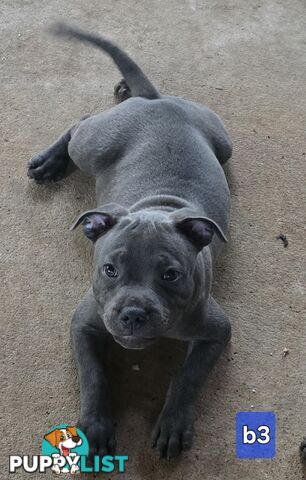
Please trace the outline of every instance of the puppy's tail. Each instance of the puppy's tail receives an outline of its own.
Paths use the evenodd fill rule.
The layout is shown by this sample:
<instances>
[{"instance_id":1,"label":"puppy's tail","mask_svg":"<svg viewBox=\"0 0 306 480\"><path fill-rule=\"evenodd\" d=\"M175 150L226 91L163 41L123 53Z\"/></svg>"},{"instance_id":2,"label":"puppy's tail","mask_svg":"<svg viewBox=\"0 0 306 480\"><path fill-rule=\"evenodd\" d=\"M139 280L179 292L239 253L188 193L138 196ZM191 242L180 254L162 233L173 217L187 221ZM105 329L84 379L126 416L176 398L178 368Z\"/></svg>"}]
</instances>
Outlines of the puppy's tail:
<instances>
[{"instance_id":1,"label":"puppy's tail","mask_svg":"<svg viewBox=\"0 0 306 480\"><path fill-rule=\"evenodd\" d=\"M151 99L161 98L157 90L138 66L130 57L111 41L103 37L85 32L77 28L71 27L62 23L57 23L51 28L51 32L55 35L70 39L75 39L84 43L90 44L102 50L110 56L119 69L131 91L132 96L139 96Z\"/></svg>"}]
</instances>

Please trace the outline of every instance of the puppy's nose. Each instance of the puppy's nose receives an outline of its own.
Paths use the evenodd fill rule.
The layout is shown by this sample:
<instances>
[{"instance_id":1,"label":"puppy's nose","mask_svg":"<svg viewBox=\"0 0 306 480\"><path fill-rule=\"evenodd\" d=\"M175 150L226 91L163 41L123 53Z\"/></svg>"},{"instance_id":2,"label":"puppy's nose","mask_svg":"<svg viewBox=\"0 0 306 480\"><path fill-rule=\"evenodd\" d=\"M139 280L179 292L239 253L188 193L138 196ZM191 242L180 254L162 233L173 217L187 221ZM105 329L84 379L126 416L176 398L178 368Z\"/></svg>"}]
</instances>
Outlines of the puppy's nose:
<instances>
[{"instance_id":1,"label":"puppy's nose","mask_svg":"<svg viewBox=\"0 0 306 480\"><path fill-rule=\"evenodd\" d=\"M137 307L124 307L122 310L119 318L121 322L124 326L132 331L137 329L141 327L146 321L147 320L147 316L146 312L143 308Z\"/></svg>"}]
</instances>

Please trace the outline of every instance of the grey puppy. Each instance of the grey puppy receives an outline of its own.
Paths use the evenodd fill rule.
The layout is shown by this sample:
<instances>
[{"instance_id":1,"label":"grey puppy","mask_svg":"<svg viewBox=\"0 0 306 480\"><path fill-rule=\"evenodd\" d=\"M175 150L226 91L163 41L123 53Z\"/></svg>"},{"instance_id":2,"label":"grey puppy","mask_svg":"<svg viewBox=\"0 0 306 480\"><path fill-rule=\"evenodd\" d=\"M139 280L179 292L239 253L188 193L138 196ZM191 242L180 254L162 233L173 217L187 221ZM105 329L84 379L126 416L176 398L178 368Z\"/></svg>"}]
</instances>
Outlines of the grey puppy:
<instances>
[{"instance_id":1,"label":"grey puppy","mask_svg":"<svg viewBox=\"0 0 306 480\"><path fill-rule=\"evenodd\" d=\"M122 50L107 39L59 24L56 34L91 44L109 54L125 78L115 88L115 94L121 102L109 111L83 119L63 134L54 144L31 160L27 174L38 183L56 181L64 176L70 163L96 178L97 208L83 213L71 228L82 223L85 235L93 241L95 246L94 260L95 266L93 285L78 306L73 318L71 332L80 385L81 407L79 425L90 442L90 455L102 455L114 449L114 437L109 391L102 358L106 338L110 335L125 348L138 349L146 347L162 336L189 342L187 356L171 383L164 406L153 432L153 445L161 457L174 457L191 446L193 431L193 405L196 394L229 340L231 331L230 321L211 294L212 270L228 231L230 202L230 194L222 166L231 156L232 144L220 118L206 107L177 97L161 95L140 69Z\"/></svg>"}]
</instances>

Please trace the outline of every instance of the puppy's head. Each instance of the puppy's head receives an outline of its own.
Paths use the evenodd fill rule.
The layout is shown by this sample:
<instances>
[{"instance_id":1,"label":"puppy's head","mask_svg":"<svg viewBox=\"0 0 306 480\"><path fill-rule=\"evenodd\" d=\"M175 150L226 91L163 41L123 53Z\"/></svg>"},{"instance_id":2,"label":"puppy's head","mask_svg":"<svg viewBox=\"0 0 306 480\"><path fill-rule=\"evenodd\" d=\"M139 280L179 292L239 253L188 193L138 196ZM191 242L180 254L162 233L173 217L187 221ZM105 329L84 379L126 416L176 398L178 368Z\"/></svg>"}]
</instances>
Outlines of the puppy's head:
<instances>
[{"instance_id":1,"label":"puppy's head","mask_svg":"<svg viewBox=\"0 0 306 480\"><path fill-rule=\"evenodd\" d=\"M69 453L69 450L79 445L81 445L82 441L77 432L75 427L67 426L66 428L60 429L56 429L45 435L44 438L54 447L58 448L61 452L61 453L65 454Z\"/></svg>"},{"instance_id":2,"label":"puppy's head","mask_svg":"<svg viewBox=\"0 0 306 480\"><path fill-rule=\"evenodd\" d=\"M72 228L82 223L85 235L95 242L95 269L93 285L94 295L102 318L107 329L118 343L127 348L143 348L159 337L175 330L176 323L181 321L186 311L195 305L205 290L205 286L211 284L209 269L202 265L203 257L199 258L199 252L211 242L215 233L225 242L226 238L216 223L211 220L184 209L172 213L160 211L146 210L131 212L117 205L110 204L95 210L86 212L79 217ZM207 251L207 259L211 256Z\"/></svg>"}]
</instances>

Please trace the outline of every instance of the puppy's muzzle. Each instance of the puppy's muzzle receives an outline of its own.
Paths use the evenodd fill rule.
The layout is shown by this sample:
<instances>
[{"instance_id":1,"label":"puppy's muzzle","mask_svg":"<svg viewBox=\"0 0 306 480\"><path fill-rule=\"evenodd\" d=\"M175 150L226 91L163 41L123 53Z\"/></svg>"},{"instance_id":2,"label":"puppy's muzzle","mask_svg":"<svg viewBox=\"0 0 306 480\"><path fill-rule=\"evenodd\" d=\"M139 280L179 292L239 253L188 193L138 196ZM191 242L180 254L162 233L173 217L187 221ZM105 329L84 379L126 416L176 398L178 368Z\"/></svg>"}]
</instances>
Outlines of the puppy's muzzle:
<instances>
[{"instance_id":1,"label":"puppy's muzzle","mask_svg":"<svg viewBox=\"0 0 306 480\"><path fill-rule=\"evenodd\" d=\"M148 312L144 309L140 307L124 307L121 311L119 315L119 320L122 325L126 331L126 335L132 335L143 327L144 327L147 322L149 318Z\"/></svg>"}]
</instances>

